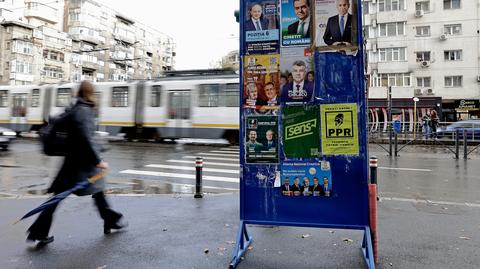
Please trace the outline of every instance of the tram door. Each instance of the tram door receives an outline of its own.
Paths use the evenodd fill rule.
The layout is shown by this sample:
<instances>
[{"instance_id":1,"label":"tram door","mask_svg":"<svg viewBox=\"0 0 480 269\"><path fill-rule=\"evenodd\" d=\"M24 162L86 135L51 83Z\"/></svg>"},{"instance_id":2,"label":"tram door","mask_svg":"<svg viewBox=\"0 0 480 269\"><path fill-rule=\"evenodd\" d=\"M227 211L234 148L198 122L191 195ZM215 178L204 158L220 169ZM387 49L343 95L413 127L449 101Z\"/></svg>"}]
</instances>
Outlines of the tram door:
<instances>
[{"instance_id":1,"label":"tram door","mask_svg":"<svg viewBox=\"0 0 480 269\"><path fill-rule=\"evenodd\" d=\"M168 117L167 126L169 130L167 136L179 138L182 137L191 137L192 133L191 132L191 90L175 90L168 92Z\"/></svg>"},{"instance_id":2,"label":"tram door","mask_svg":"<svg viewBox=\"0 0 480 269\"><path fill-rule=\"evenodd\" d=\"M13 124L15 131L26 131L27 129L27 125L26 127L27 121L26 117L27 115L27 97L28 97L27 93L15 93L17 94L12 94L12 109L11 113L12 119L11 123Z\"/></svg>"}]
</instances>

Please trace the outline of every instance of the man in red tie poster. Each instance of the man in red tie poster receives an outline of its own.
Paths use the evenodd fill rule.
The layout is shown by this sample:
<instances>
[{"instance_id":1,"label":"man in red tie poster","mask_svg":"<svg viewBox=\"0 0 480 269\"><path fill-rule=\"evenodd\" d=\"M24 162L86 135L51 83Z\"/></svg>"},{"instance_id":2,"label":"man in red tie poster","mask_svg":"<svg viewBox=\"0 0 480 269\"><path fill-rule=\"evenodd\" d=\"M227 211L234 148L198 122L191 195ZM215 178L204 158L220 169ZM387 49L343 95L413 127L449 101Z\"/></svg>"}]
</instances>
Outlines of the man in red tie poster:
<instances>
[{"instance_id":1,"label":"man in red tie poster","mask_svg":"<svg viewBox=\"0 0 480 269\"><path fill-rule=\"evenodd\" d=\"M306 64L303 60L298 60L293 63L291 72L293 77L293 81L284 85L281 94L281 102L308 102L312 100L312 96L314 91L314 83L306 80L306 76L307 70Z\"/></svg>"}]
</instances>

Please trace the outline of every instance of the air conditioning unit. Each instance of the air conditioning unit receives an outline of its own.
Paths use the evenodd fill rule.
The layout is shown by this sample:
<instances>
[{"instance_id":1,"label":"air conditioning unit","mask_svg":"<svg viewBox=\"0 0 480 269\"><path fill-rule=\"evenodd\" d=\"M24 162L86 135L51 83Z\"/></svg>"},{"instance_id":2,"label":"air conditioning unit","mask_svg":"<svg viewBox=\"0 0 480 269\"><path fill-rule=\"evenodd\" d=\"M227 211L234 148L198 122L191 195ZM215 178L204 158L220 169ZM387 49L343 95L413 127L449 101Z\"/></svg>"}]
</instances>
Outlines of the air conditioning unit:
<instances>
[{"instance_id":1,"label":"air conditioning unit","mask_svg":"<svg viewBox=\"0 0 480 269\"><path fill-rule=\"evenodd\" d=\"M415 17L422 17L424 15L424 11L422 10L416 10L415 13Z\"/></svg>"},{"instance_id":2,"label":"air conditioning unit","mask_svg":"<svg viewBox=\"0 0 480 269\"><path fill-rule=\"evenodd\" d=\"M477 77L477 82L480 82L480 75L478 76Z\"/></svg>"},{"instance_id":3,"label":"air conditioning unit","mask_svg":"<svg viewBox=\"0 0 480 269\"><path fill-rule=\"evenodd\" d=\"M375 19L371 21L373 22L371 23L373 28L376 28L377 26L377 20Z\"/></svg>"},{"instance_id":4,"label":"air conditioning unit","mask_svg":"<svg viewBox=\"0 0 480 269\"><path fill-rule=\"evenodd\" d=\"M421 67L425 68L429 66L430 65L430 61L421 61L420 66L421 64Z\"/></svg>"},{"instance_id":5,"label":"air conditioning unit","mask_svg":"<svg viewBox=\"0 0 480 269\"><path fill-rule=\"evenodd\" d=\"M439 39L442 40L442 41L447 39L447 35L443 34L441 35L440 35Z\"/></svg>"},{"instance_id":6,"label":"air conditioning unit","mask_svg":"<svg viewBox=\"0 0 480 269\"><path fill-rule=\"evenodd\" d=\"M432 89L430 87L429 89L425 89L423 93L425 95L434 95L434 93Z\"/></svg>"},{"instance_id":7,"label":"air conditioning unit","mask_svg":"<svg viewBox=\"0 0 480 269\"><path fill-rule=\"evenodd\" d=\"M414 89L414 96L418 96L422 95L422 90L420 89Z\"/></svg>"},{"instance_id":8,"label":"air conditioning unit","mask_svg":"<svg viewBox=\"0 0 480 269\"><path fill-rule=\"evenodd\" d=\"M376 4L376 0L372 0L372 2L371 0L372 4Z\"/></svg>"}]
</instances>

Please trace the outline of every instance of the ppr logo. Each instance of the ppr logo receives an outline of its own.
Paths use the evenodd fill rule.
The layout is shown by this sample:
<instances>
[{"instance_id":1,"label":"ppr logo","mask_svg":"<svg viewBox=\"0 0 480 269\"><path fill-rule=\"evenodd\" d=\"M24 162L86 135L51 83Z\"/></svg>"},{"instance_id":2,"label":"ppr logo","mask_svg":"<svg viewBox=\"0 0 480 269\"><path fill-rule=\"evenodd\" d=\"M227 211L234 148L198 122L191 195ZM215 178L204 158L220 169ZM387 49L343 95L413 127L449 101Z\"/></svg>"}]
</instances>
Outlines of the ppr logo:
<instances>
[{"instance_id":1,"label":"ppr logo","mask_svg":"<svg viewBox=\"0 0 480 269\"><path fill-rule=\"evenodd\" d=\"M353 127L353 113L350 111L343 111L339 112L325 112L327 118L326 125L326 138L345 138L354 137Z\"/></svg>"},{"instance_id":2,"label":"ppr logo","mask_svg":"<svg viewBox=\"0 0 480 269\"><path fill-rule=\"evenodd\" d=\"M313 119L307 121L288 126L285 127L285 133L286 135L285 140L290 140L314 134L314 130L317 126L317 119Z\"/></svg>"}]
</instances>

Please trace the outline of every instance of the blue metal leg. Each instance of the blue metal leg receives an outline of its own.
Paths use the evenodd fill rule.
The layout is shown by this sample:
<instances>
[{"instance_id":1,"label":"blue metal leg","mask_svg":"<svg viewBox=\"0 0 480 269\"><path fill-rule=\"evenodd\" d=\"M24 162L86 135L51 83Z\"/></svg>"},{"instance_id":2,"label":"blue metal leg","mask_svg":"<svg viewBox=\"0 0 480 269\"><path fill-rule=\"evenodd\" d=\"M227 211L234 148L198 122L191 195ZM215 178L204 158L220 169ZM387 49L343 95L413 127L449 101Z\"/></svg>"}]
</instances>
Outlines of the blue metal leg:
<instances>
[{"instance_id":1,"label":"blue metal leg","mask_svg":"<svg viewBox=\"0 0 480 269\"><path fill-rule=\"evenodd\" d=\"M375 269L375 264L374 257L372 240L369 226L366 226L363 240L362 245L362 250L364 257L364 258L369 269Z\"/></svg>"},{"instance_id":2,"label":"blue metal leg","mask_svg":"<svg viewBox=\"0 0 480 269\"><path fill-rule=\"evenodd\" d=\"M236 246L233 252L233 257L230 264L229 268L233 269L237 266L248 249L253 240L248 234L247 230L246 225L243 221L241 221L239 227L238 234L237 232L237 237Z\"/></svg>"}]
</instances>

